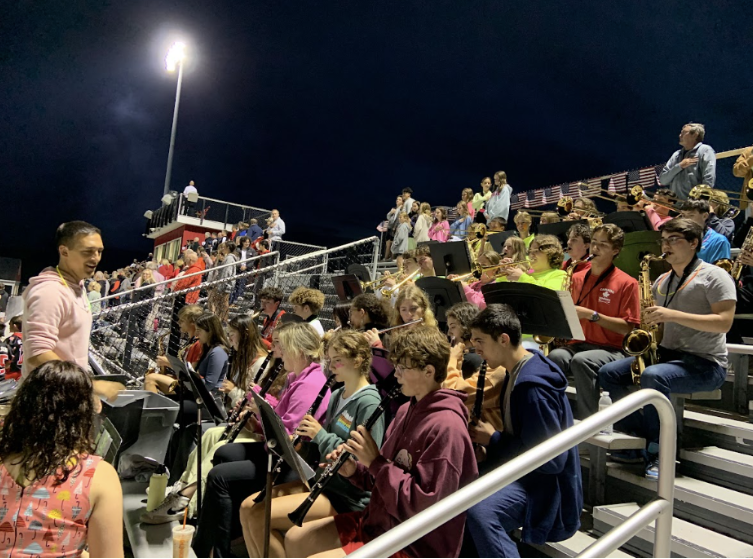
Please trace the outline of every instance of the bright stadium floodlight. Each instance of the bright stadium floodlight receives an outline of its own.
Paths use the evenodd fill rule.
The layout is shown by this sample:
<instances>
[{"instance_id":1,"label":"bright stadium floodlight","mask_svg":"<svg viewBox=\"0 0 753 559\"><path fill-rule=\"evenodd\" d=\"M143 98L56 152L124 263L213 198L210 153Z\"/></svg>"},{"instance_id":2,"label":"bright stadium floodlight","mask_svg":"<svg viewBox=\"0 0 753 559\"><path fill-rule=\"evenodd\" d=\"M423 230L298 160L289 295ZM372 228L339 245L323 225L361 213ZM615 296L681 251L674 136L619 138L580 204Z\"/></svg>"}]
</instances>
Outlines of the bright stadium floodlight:
<instances>
[{"instance_id":1,"label":"bright stadium floodlight","mask_svg":"<svg viewBox=\"0 0 753 559\"><path fill-rule=\"evenodd\" d=\"M163 192L166 196L170 189L171 172L176 131L182 81L186 44L179 41L173 44L166 57L166 67L167 71L171 72L175 71L177 65L178 70L178 74L175 104L171 132L170 144L169 148L164 188Z\"/></svg>"},{"instance_id":2,"label":"bright stadium floodlight","mask_svg":"<svg viewBox=\"0 0 753 559\"><path fill-rule=\"evenodd\" d=\"M179 41L174 43L168 52L166 59L166 69L171 72L175 71L177 65L182 62L185 56L185 43Z\"/></svg>"}]
</instances>

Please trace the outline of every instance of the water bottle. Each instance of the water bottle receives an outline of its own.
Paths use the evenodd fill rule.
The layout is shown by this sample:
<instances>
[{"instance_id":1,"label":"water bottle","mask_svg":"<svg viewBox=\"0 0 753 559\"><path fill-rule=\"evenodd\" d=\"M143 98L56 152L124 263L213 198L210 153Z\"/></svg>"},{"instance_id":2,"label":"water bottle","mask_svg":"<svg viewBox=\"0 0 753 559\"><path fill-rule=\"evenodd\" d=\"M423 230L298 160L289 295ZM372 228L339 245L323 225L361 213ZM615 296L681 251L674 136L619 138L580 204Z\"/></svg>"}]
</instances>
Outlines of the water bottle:
<instances>
[{"instance_id":1,"label":"water bottle","mask_svg":"<svg viewBox=\"0 0 753 559\"><path fill-rule=\"evenodd\" d=\"M166 468L164 465L160 465L150 479L147 497L147 504L146 511L152 511L164 501L169 476Z\"/></svg>"},{"instance_id":2,"label":"water bottle","mask_svg":"<svg viewBox=\"0 0 753 559\"><path fill-rule=\"evenodd\" d=\"M612 405L612 401L609 395L609 391L603 391L599 403L599 411L601 411ZM602 429L599 434L606 435L613 435L613 425L610 424Z\"/></svg>"}]
</instances>

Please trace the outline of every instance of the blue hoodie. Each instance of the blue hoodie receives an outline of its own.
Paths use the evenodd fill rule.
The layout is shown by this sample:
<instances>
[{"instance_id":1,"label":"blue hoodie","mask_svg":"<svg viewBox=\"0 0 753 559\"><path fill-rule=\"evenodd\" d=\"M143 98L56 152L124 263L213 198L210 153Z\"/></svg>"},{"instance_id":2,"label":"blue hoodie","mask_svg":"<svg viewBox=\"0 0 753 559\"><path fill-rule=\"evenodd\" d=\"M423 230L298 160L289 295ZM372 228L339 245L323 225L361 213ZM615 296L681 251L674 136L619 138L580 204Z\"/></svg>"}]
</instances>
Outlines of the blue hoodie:
<instances>
[{"instance_id":1,"label":"blue hoodie","mask_svg":"<svg viewBox=\"0 0 753 559\"><path fill-rule=\"evenodd\" d=\"M499 431L494 433L488 448L488 460L495 465L500 465L529 450L573 425L573 418L565 391L568 383L564 373L550 360L537 351L532 351L533 355L523 366L518 375L510 397L510 411L514 435ZM580 517L583 505L581 470L577 448L573 447L527 475L520 480L526 490L528 498L526 514L523 526L523 539L525 543L540 544L565 540L573 535L580 527ZM504 387L500 403L504 405Z\"/></svg>"}]
</instances>

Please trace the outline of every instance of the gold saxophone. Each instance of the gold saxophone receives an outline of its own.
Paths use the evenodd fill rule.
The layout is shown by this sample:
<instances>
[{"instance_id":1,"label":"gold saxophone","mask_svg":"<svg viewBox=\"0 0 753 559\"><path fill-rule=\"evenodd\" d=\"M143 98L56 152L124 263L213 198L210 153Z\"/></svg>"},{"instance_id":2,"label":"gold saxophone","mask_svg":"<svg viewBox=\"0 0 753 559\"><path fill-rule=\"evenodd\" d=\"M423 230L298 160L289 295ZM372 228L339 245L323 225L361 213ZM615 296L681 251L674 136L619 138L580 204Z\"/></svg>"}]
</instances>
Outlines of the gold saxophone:
<instances>
[{"instance_id":1,"label":"gold saxophone","mask_svg":"<svg viewBox=\"0 0 753 559\"><path fill-rule=\"evenodd\" d=\"M658 363L658 346L661 339L661 330L659 325L655 324L651 325L641 322L640 326L634 329L624 337L622 347L625 353L635 357L631 367L633 384L640 387L640 378L646 367ZM640 265L639 282L641 317L647 308L655 306L650 277L650 263L654 260L664 260L665 254L658 256L650 254L644 257Z\"/></svg>"},{"instance_id":2,"label":"gold saxophone","mask_svg":"<svg viewBox=\"0 0 753 559\"><path fill-rule=\"evenodd\" d=\"M727 258L720 259L714 262L715 265L725 270L732 276L735 281L739 281L744 267L745 267L740 260L740 255L747 251L753 250L753 227L748 232L744 241L740 249L740 253L734 260L726 259Z\"/></svg>"}]
</instances>

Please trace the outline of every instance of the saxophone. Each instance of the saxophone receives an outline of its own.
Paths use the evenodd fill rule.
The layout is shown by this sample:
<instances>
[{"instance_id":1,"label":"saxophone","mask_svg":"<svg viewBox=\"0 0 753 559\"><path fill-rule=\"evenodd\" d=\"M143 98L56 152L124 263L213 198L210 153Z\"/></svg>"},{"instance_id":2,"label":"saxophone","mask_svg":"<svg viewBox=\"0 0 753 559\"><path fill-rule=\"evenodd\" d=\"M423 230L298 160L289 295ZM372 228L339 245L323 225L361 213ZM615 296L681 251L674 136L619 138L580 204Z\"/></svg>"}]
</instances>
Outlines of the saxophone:
<instances>
[{"instance_id":1,"label":"saxophone","mask_svg":"<svg viewBox=\"0 0 753 559\"><path fill-rule=\"evenodd\" d=\"M640 378L646 367L658 363L658 346L661 336L660 326L656 324L650 325L641 322L640 326L634 329L623 338L622 348L625 353L635 358L631 366L633 384L640 387ZM654 260L664 260L665 254L658 256L651 254L644 257L640 264L639 283L641 315L647 308L655 306L650 277L650 263Z\"/></svg>"},{"instance_id":2,"label":"saxophone","mask_svg":"<svg viewBox=\"0 0 753 559\"><path fill-rule=\"evenodd\" d=\"M740 256L747 251L753 251L753 226L748 231L745 239L740 248L740 252L733 261L726 259L721 259L715 262L714 264L721 267L731 275L733 279L737 282L739 281L745 266L744 266L740 260ZM728 267L726 263L730 263Z\"/></svg>"},{"instance_id":3,"label":"saxophone","mask_svg":"<svg viewBox=\"0 0 753 559\"><path fill-rule=\"evenodd\" d=\"M572 260L566 270L566 275L563 281L562 291L570 291L571 289L573 275L578 264L590 261L594 255L590 255L583 260ZM548 356L552 343L556 339L551 336L534 335L533 340L539 344L539 348L545 356Z\"/></svg>"}]
</instances>

